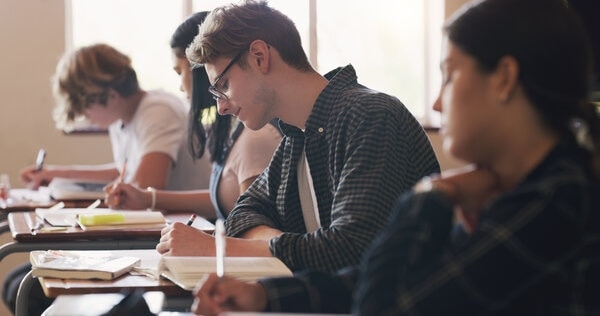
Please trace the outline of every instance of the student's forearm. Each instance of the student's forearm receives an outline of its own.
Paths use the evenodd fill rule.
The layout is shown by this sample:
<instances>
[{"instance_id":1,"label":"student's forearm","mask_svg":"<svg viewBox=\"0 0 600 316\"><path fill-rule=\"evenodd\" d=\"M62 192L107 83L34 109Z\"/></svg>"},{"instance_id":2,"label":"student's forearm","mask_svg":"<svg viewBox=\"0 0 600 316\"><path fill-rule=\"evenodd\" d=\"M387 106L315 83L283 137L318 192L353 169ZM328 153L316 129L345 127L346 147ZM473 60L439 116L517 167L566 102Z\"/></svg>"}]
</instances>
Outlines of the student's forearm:
<instances>
[{"instance_id":1,"label":"student's forearm","mask_svg":"<svg viewBox=\"0 0 600 316\"><path fill-rule=\"evenodd\" d=\"M280 236L282 233L282 231L274 228L263 225L257 226L250 229L243 234L242 234L241 238L247 239L258 240L265 240L267 241L274 237Z\"/></svg>"},{"instance_id":2,"label":"student's forearm","mask_svg":"<svg viewBox=\"0 0 600 316\"><path fill-rule=\"evenodd\" d=\"M155 208L167 211L193 211L205 218L211 219L216 217L214 208L210 199L208 190L180 191L165 191L157 190L156 195L156 203ZM146 201L151 201L151 193L148 192Z\"/></svg>"},{"instance_id":3,"label":"student's forearm","mask_svg":"<svg viewBox=\"0 0 600 316\"><path fill-rule=\"evenodd\" d=\"M269 244L268 240L254 240L235 238L228 238L226 242L227 242L227 256L242 256L265 257L271 257L272 254L269 248Z\"/></svg>"}]
</instances>

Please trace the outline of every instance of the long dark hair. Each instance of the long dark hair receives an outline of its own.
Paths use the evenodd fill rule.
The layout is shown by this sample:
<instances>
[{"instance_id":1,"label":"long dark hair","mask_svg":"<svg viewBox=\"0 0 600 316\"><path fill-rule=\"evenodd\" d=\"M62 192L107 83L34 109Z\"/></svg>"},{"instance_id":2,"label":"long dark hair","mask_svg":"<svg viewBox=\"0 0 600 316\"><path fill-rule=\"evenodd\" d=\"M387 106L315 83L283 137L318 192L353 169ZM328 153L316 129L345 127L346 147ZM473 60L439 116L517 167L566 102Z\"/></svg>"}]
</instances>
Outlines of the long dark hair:
<instances>
[{"instance_id":1,"label":"long dark hair","mask_svg":"<svg viewBox=\"0 0 600 316\"><path fill-rule=\"evenodd\" d=\"M475 2L449 19L444 29L450 41L477 60L480 70L484 72L493 72L502 57L509 55L515 58L519 64L519 79L526 93L545 124L570 143L585 147L590 154L591 163L596 175L600 177L600 122L595 105L589 101L592 78L592 55L589 41L579 18L568 6L568 2L563 0L485 0ZM587 138L587 143L581 138Z\"/></svg>"},{"instance_id":2,"label":"long dark hair","mask_svg":"<svg viewBox=\"0 0 600 316\"><path fill-rule=\"evenodd\" d=\"M232 120L230 115L219 115L214 100L208 90L209 82L207 74L203 66L197 66L192 69L192 91L190 113L189 118L190 122L189 135L189 145L191 150L198 159L203 156L205 145L208 149L211 162L223 163L223 150L228 139ZM206 123L207 127L206 132L204 128L203 118L210 121Z\"/></svg>"},{"instance_id":3,"label":"long dark hair","mask_svg":"<svg viewBox=\"0 0 600 316\"><path fill-rule=\"evenodd\" d=\"M191 103L189 115L188 134L188 142L190 150L196 158L201 158L204 154L205 148L208 148L211 162L223 163L223 159L222 155L225 144L228 139L232 121L230 116L222 116L217 113L216 105L215 101L207 90L210 85L205 69L202 65L195 65L192 70L192 86ZM194 14L184 21L175 31L172 36L170 44L171 47L178 58L186 58L185 54L185 50L192 42L198 33L199 25L202 24L209 12L203 11Z\"/></svg>"}]
</instances>

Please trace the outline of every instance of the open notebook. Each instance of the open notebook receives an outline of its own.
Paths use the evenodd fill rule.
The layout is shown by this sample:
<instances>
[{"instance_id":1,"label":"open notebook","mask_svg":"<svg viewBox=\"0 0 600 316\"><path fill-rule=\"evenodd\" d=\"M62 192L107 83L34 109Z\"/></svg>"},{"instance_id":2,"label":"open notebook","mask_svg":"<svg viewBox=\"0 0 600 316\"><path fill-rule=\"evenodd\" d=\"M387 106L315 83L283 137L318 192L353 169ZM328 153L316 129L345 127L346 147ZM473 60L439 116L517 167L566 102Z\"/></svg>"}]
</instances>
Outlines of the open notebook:
<instances>
[{"instance_id":1,"label":"open notebook","mask_svg":"<svg viewBox=\"0 0 600 316\"><path fill-rule=\"evenodd\" d=\"M56 200L88 200L103 199L105 195L103 189L109 183L105 181L101 181L77 179L71 179L56 177L49 183L48 188L50 196Z\"/></svg>"},{"instance_id":2,"label":"open notebook","mask_svg":"<svg viewBox=\"0 0 600 316\"><path fill-rule=\"evenodd\" d=\"M42 208L37 208L35 211L37 217L56 227L66 227L79 225L84 230L112 229L117 230L121 229L146 228L160 228L166 226L166 221L164 215L158 211L154 211L150 212L142 210L114 210L107 208L96 208L92 209L82 208L64 208L60 209Z\"/></svg>"},{"instance_id":3,"label":"open notebook","mask_svg":"<svg viewBox=\"0 0 600 316\"><path fill-rule=\"evenodd\" d=\"M188 290L193 290L197 283L205 274L216 273L216 257L197 257L175 256L163 256L160 261L159 266L159 275L170 280L182 288ZM260 278L276 276L291 276L292 272L283 262L274 257L224 257L225 274L246 281L254 281Z\"/></svg>"},{"instance_id":4,"label":"open notebook","mask_svg":"<svg viewBox=\"0 0 600 316\"><path fill-rule=\"evenodd\" d=\"M30 251L30 261L32 265L32 275L38 277L48 277L66 279L93 279L112 280L130 271L141 262L140 258L132 256L116 256L109 253L90 253L71 251L50 250L46 251Z\"/></svg>"}]
</instances>

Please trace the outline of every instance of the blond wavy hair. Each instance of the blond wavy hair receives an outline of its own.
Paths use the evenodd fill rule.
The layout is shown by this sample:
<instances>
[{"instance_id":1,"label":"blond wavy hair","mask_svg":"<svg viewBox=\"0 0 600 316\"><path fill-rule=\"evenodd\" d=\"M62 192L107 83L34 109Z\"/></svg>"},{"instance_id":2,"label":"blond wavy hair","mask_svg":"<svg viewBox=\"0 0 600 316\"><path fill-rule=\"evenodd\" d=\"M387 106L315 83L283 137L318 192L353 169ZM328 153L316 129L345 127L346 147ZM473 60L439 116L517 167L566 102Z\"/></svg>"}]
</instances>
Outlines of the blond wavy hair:
<instances>
[{"instance_id":1,"label":"blond wavy hair","mask_svg":"<svg viewBox=\"0 0 600 316\"><path fill-rule=\"evenodd\" d=\"M126 98L140 89L136 74L131 64L131 58L106 44L89 45L64 54L58 63L55 73L52 79L52 89L56 103L53 115L56 127L63 130L71 130L75 121L84 118L84 112L92 98L98 99L101 103L105 103L108 90L112 88Z\"/></svg>"}]
</instances>

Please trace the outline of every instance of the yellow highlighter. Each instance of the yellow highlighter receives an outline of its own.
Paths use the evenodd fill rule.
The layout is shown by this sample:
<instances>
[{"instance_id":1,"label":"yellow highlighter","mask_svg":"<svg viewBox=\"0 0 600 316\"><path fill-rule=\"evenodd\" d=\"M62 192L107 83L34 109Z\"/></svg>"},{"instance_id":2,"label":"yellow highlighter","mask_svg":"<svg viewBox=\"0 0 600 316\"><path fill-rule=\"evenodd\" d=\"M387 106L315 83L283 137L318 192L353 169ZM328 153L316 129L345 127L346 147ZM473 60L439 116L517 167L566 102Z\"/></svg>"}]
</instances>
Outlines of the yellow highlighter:
<instances>
[{"instance_id":1,"label":"yellow highlighter","mask_svg":"<svg viewBox=\"0 0 600 316\"><path fill-rule=\"evenodd\" d=\"M106 225L123 224L125 221L125 216L120 213L113 213L109 214L79 214L79 222L83 225L89 226L100 225Z\"/></svg>"},{"instance_id":2,"label":"yellow highlighter","mask_svg":"<svg viewBox=\"0 0 600 316\"><path fill-rule=\"evenodd\" d=\"M119 225L142 224L165 224L166 222L162 213L157 211L152 212L130 211L121 211L118 212L78 214L79 223L83 226L104 226Z\"/></svg>"}]
</instances>

